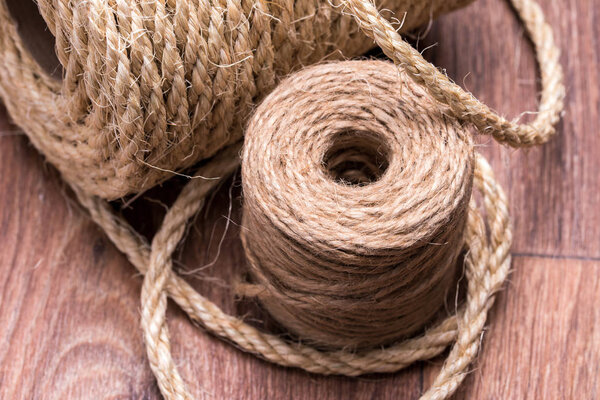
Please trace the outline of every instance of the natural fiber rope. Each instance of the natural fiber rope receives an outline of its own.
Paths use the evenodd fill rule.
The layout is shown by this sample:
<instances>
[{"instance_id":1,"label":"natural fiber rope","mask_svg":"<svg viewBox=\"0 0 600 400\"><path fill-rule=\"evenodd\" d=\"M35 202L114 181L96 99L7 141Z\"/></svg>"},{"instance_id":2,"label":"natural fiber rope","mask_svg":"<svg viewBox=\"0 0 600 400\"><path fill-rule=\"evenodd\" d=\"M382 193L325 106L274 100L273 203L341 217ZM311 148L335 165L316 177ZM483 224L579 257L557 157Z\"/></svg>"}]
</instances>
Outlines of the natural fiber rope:
<instances>
[{"instance_id":1,"label":"natural fiber rope","mask_svg":"<svg viewBox=\"0 0 600 400\"><path fill-rule=\"evenodd\" d=\"M422 328L441 307L453 282L457 257L461 250L473 175L473 147L471 135L455 118L444 116L444 108L389 61L349 61L315 66L295 74L281 83L257 109L246 131L242 167L244 206L241 236L255 283L242 288L247 294L256 295L272 316L306 343L346 349L377 347L396 341Z\"/></svg>"},{"instance_id":2,"label":"natural fiber rope","mask_svg":"<svg viewBox=\"0 0 600 400\"><path fill-rule=\"evenodd\" d=\"M87 192L110 200L143 191L242 138L242 126L253 106L276 85L277 79L302 66L330 58L354 57L373 47L372 41L359 31L351 16L343 14L338 0L279 0L275 1L229 0L107 1L37 0L39 10L56 40L56 52L63 69L62 83L52 79L29 54L10 13L7 0L0 0L0 94L15 122L27 132L32 142L60 171L66 181L81 187ZM405 15L401 31L413 29L438 15L468 3L473 0L383 0L378 6Z\"/></svg>"},{"instance_id":3,"label":"natural fiber rope","mask_svg":"<svg viewBox=\"0 0 600 400\"><path fill-rule=\"evenodd\" d=\"M402 67L415 82L427 88L433 97L440 102L449 106L456 117L473 124L480 132L490 134L500 142L516 147L529 146L544 143L556 132L554 126L558 121L563 108L564 92L562 69L559 62L560 51L554 43L551 27L546 23L541 8L534 0L509 0L522 20L535 47L537 59L541 74L541 91L539 108L534 121L530 124L523 125L509 121L493 112L490 108L480 102L472 95L453 83L434 66L423 58L420 53L403 40L388 21L383 18L369 0L341 0L355 18L363 31L372 38L382 49L384 53L398 65Z\"/></svg>"},{"instance_id":4,"label":"natural fiber rope","mask_svg":"<svg viewBox=\"0 0 600 400\"><path fill-rule=\"evenodd\" d=\"M486 239L486 225L474 206L470 206L465 236L468 293L464 308L419 337L402 341L384 349L358 351L322 351L266 334L221 311L172 272L171 257L176 244L181 240L187 221L203 205L206 194L218 183L214 180L190 180L167 215L150 246L111 210L110 206L95 194L111 198L148 187L169 175L160 164L163 153L177 152L181 143L197 138L194 122L186 125L184 91L202 97L215 92L215 86L202 92L195 83L188 87L181 84L200 70L187 70L184 65L205 66L217 64L209 75L195 76L200 86L212 80L224 83L206 109L198 98L194 110L206 110L206 114L192 114L191 120L203 124L209 118L210 141L232 143L234 135L219 129L221 117L230 121L228 106L245 102L236 100L217 107L221 93L246 93L248 81L242 78L232 90L230 79L254 68L242 68L248 60L236 59L236 73L225 80L220 50L237 41L229 38L191 54L190 65L177 60L178 48L190 42L174 32L186 24L193 26L198 10L214 10L201 32L223 32L223 15L243 16L240 23L265 28L266 33L239 50L256 48L255 55L281 44L285 48L305 41L312 24L303 24L302 34L286 28L296 24L289 11L272 26L259 16L265 11L252 2L253 21L240 4L205 4L186 15L186 1L167 3L168 11L152 3L146 9L136 4L132 13L122 13L129 3L80 2L94 11L86 20L68 1L56 0L56 4L47 2L44 16L57 39L59 57L66 68L62 87L48 76L29 55L20 39L3 0L0 4L0 51L4 68L0 68L0 92L13 118L73 186L78 198L119 249L124 252L145 277L142 294L142 320L151 366L163 395L168 398L190 398L172 360L165 317L167 292L188 314L208 330L231 341L243 349L282 365L299 367L315 373L355 375L370 372L393 372L419 359L434 357L455 341L445 365L424 398L447 398L456 390L475 355L488 310L509 269L510 230L505 198L486 162L478 154L475 158L474 185L482 192L490 240ZM455 116L515 147L547 141L561 110L564 91L556 46L539 7L531 0L511 0L522 18L535 45L542 78L540 110L534 123L525 126L509 123L453 84L412 50L366 0L345 0L341 4L354 15L362 28L418 84L426 87L436 100L448 105ZM235 155L240 149L234 144L198 171L198 175L227 177L238 165ZM361 40L342 28L339 42L332 45L333 50L347 38ZM128 69L137 62L136 82L126 80ZM181 152L177 157L187 160L199 158L193 145L191 153ZM150 41L151 53L136 53L139 43ZM146 15L140 26L127 25L138 17L135 11ZM258 99L270 85L264 85L248 98ZM74 96L62 98L60 92L66 88ZM270 45L256 46L268 37L272 37ZM114 14L119 24L107 26ZM336 17L345 27L349 19ZM128 35L112 34L124 28ZM185 80L180 78L182 62ZM160 71L156 81L152 71ZM91 113L77 114L85 109ZM159 107L147 113L157 103Z\"/></svg>"}]
</instances>

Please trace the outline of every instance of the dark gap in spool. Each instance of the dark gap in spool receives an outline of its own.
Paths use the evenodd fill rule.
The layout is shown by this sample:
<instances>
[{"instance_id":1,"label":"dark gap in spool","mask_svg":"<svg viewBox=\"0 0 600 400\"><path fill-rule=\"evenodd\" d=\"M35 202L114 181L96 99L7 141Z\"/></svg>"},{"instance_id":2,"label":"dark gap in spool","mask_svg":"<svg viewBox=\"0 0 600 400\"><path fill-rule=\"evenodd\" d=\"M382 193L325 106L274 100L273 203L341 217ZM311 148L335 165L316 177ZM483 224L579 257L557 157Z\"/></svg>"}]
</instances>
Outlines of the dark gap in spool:
<instances>
[{"instance_id":1,"label":"dark gap in spool","mask_svg":"<svg viewBox=\"0 0 600 400\"><path fill-rule=\"evenodd\" d=\"M62 67L55 52L55 39L41 15L35 1L31 0L7 0L7 4L9 11L17 26L18 32L26 48L42 68L51 76L59 80L62 78Z\"/></svg>"},{"instance_id":2,"label":"dark gap in spool","mask_svg":"<svg viewBox=\"0 0 600 400\"><path fill-rule=\"evenodd\" d=\"M371 132L355 131L344 131L334 135L331 139L331 143L323 158L323 165L326 172L333 180L341 184L364 186L379 180L388 168L390 151L389 146L383 138Z\"/></svg>"}]
</instances>

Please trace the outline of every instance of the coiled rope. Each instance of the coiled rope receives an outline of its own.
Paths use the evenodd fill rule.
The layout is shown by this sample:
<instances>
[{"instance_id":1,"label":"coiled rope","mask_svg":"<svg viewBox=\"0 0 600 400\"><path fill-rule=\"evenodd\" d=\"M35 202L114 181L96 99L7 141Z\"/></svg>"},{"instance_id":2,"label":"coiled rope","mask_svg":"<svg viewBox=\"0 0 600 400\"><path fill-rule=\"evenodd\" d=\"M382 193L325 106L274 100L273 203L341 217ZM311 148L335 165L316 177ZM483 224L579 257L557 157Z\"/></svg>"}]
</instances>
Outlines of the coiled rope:
<instances>
[{"instance_id":1,"label":"coiled rope","mask_svg":"<svg viewBox=\"0 0 600 400\"><path fill-rule=\"evenodd\" d=\"M348 61L310 67L291 76L280 84L257 109L246 131L242 163L243 206L242 240L254 283L242 287L241 293L257 296L272 316L306 343L344 349L371 348L392 343L421 329L441 307L454 280L457 258L463 246L463 236L472 184L474 151L471 134L454 118L444 115L444 108L391 63L378 61Z\"/></svg>"},{"instance_id":2,"label":"coiled rope","mask_svg":"<svg viewBox=\"0 0 600 400\"><path fill-rule=\"evenodd\" d=\"M107 1L38 0L39 10L56 42L56 54L63 69L63 81L54 80L32 57L20 36L16 20L11 16L9 4L20 0L0 0L0 93L12 117L27 133L31 141L61 173L64 179L89 193L111 200L142 192L242 138L243 126L254 105L276 85L279 78L302 66L328 59L359 56L373 46L372 40L360 32L351 15L344 14L338 0L279 0L273 1L227 0ZM406 12L401 31L413 29L438 15L466 4L473 0L383 0L378 7L400 13Z\"/></svg>"}]
</instances>

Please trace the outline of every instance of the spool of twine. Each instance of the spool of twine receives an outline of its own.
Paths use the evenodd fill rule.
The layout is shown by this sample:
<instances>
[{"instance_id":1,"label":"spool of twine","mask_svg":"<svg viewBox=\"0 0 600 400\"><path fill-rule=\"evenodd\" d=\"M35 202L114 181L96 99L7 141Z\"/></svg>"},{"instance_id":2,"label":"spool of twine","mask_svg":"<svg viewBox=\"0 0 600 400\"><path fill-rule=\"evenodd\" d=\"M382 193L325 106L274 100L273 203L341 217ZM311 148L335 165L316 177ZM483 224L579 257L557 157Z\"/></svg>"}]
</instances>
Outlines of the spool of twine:
<instances>
[{"instance_id":1,"label":"spool of twine","mask_svg":"<svg viewBox=\"0 0 600 400\"><path fill-rule=\"evenodd\" d=\"M322 346L352 348L381 346L402 338L423 327L439 309L453 281L457 257L462 248L464 229L471 192L473 168L473 148L471 135L421 88L391 63L380 61L353 61L320 65L305 69L282 82L257 109L246 131L242 167L244 204L242 240L256 285L243 287L247 294L256 294L272 316L302 339Z\"/></svg>"},{"instance_id":2,"label":"spool of twine","mask_svg":"<svg viewBox=\"0 0 600 400\"><path fill-rule=\"evenodd\" d=\"M56 41L56 54L64 71L62 82L55 80L31 55L21 37L9 7L15 0L0 0L0 93L15 122L27 133L34 144L61 173L65 180L90 193L110 200L144 191L242 138L242 127L252 107L277 84L278 78L303 65L309 65L327 58L337 59L360 55L373 46L373 41L363 34L339 1L307 0L294 1L214 0L144 1L99 1L38 0L39 10ZM383 0L377 6L405 16L400 31L410 30L441 14L467 4L473 0Z\"/></svg>"},{"instance_id":3,"label":"spool of twine","mask_svg":"<svg viewBox=\"0 0 600 400\"><path fill-rule=\"evenodd\" d=\"M20 38L6 1L0 0L0 93L12 117L72 187L81 204L143 276L141 321L150 365L162 394L169 399L191 399L172 357L166 316L167 295L205 329L271 362L316 373L352 375L397 371L416 361L431 358L452 347L441 370L423 399L446 399L456 391L478 350L488 310L509 271L511 234L506 199L486 161L476 153L461 126L469 125L507 145L522 147L544 143L553 135L565 98L558 52L540 7L533 0L511 0L535 46L541 77L541 97L535 120L528 124L508 121L449 80L406 42L370 1L259 3L182 1L155 2L39 0L40 10L57 41L57 53L65 72L62 82L55 81L33 58ZM190 179L170 209L150 244L105 201L148 188L185 167L222 149L194 174L210 178L225 178L238 167L240 128L249 111L276 83L278 78L299 65L319 61L329 50L357 54L371 45L372 39L399 68L395 83L388 72L367 73L369 82L347 81L343 89L355 88L358 102L339 103L340 93L323 93L339 110L315 101L330 110L321 115L305 101L306 115L284 115L273 109L273 121L257 115L245 154L245 177L256 183L245 187L245 245L255 281L241 289L258 297L276 318L319 347L289 341L260 330L224 312L172 271L172 257L191 217L204 205L207 194L218 184L218 179ZM440 305L459 250L466 249L464 267L468 283L465 303L455 314L436 322L418 336L398 340L423 326ZM398 1L381 5L392 10L408 11L402 28L408 29L465 1ZM265 131L282 147L258 156ZM470 198L471 180L482 196L485 219ZM324 74L319 85L309 77L315 91L339 81L331 74ZM259 228L272 232L276 247L260 241ZM393 87L377 86L374 98L364 93L382 79ZM366 324L381 330L382 349ZM334 325L341 324L346 330L333 337ZM289 97L310 98L311 93L297 92ZM366 312L353 314L351 307L361 307ZM316 322L324 328L318 332L309 325ZM423 309L422 317L413 312L412 306ZM362 67L344 63L342 70ZM396 97L380 99L385 92Z\"/></svg>"}]
</instances>

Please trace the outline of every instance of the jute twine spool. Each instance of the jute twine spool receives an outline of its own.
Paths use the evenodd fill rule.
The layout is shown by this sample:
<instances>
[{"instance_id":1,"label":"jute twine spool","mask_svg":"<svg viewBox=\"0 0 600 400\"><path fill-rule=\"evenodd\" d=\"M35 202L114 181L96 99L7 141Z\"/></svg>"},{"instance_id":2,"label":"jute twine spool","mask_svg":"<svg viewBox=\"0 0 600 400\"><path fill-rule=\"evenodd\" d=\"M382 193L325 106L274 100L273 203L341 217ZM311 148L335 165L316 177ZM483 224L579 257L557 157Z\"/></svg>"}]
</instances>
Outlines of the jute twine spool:
<instances>
[{"instance_id":1,"label":"jute twine spool","mask_svg":"<svg viewBox=\"0 0 600 400\"><path fill-rule=\"evenodd\" d=\"M65 72L62 83L53 80L32 58L19 37L4 0L0 2L0 93L11 115L49 160L57 166L93 219L144 276L141 320L150 365L163 395L171 400L191 398L173 360L165 315L168 295L194 320L210 331L267 360L317 373L355 376L366 373L396 371L417 360L432 358L452 344L447 360L424 398L443 399L455 392L477 352L486 315L509 270L511 233L505 198L484 158L476 154L470 164L470 141L452 119L518 148L548 141L562 110L564 94L559 54L539 6L531 0L511 0L534 43L541 74L540 108L533 123L524 125L504 119L449 80L409 45L368 0L341 0L338 8L319 3L290 2L269 9L272 3L202 3L189 0L164 2L39 1L44 17L57 39L57 51ZM357 336L350 335L333 342L328 332L309 339L326 347L350 344L359 349L325 349L286 340L259 330L222 311L172 271L172 254L183 236L189 219L203 206L208 193L218 184L218 179L191 179L167 213L150 244L113 211L106 200L143 190L170 175L169 170L180 169L232 142L194 174L211 178L226 177L238 167L240 146L234 139L245 114L243 105L257 101L273 87L278 74L288 72L296 62L328 40L327 49L345 49L344 43L368 43L345 16L350 15L364 33L375 42L398 67L398 84L408 91L407 101L426 93L421 106L435 114L434 99L443 118L431 127L447 126L437 133L456 139L453 156L466 152L464 165L453 165L464 179L448 185L450 177L435 169L449 191L447 200L442 194L440 211L450 225L465 224L464 246L458 246L420 278L430 280L431 286L416 280L409 290L432 288L431 309L439 305L444 288L435 284L438 275L449 273L457 252L464 247L468 284L466 301L456 314L436 323L419 336L397 341L383 348L369 348L371 337L353 328ZM344 150L349 139L342 134L319 147L334 152L306 152L308 160L325 169L311 171L344 192L349 185L334 180L354 182L352 190L368 192L391 177L399 159L411 160L400 149L410 145L405 136L387 136L386 171L382 170L375 151L373 131L364 129L359 150ZM338 247L351 262L339 262L326 253L338 232L303 231L324 241L317 250L326 256L313 260L332 269L356 264L363 271L380 269L384 264L398 266L411 257L394 258L410 246L398 233L380 237L390 248L375 242L340 241ZM256 282L245 290L260 297L279 319L284 319L268 300L285 292L285 282L267 280L268 274L283 273L264 262L264 247L247 233L245 239ZM279 230L280 240L289 237L294 256L312 254L307 248L297 251L307 238L271 221L264 229ZM473 187L482 193L485 220L471 201L464 223L464 200L468 199L471 164ZM434 218L422 227L423 238L436 238L435 225L450 242L460 237ZM273 215L268 207L245 217L249 226ZM432 147L450 145L430 138L436 136L425 126L420 142L423 150L428 137ZM291 329L302 332L307 314L289 322ZM386 334L385 343L415 330L421 321L405 331ZM365 224L378 223L376 216L363 219L351 211L345 215ZM412 195L433 200L423 182ZM449 2L439 1L432 10L442 11ZM376 251L373 259L360 252L366 248ZM419 225L402 219L399 228ZM396 108L391 103L383 108L383 115ZM254 210L249 196L245 210ZM399 313L397 318L411 318L409 313ZM389 196L402 196L407 187ZM419 219L419 213L406 213L411 218ZM382 313L372 319L381 324ZM299 306L288 302L283 308ZM284 201L276 206L285 211Z\"/></svg>"},{"instance_id":2,"label":"jute twine spool","mask_svg":"<svg viewBox=\"0 0 600 400\"><path fill-rule=\"evenodd\" d=\"M256 285L244 289L259 297L272 316L301 338L320 345L349 348L381 346L412 333L423 326L440 308L453 281L457 256L462 247L473 173L473 148L471 135L455 119L445 116L443 107L389 62L352 61L321 65L306 69L285 80L257 109L246 132L242 168L244 203L242 238Z\"/></svg>"}]
</instances>

